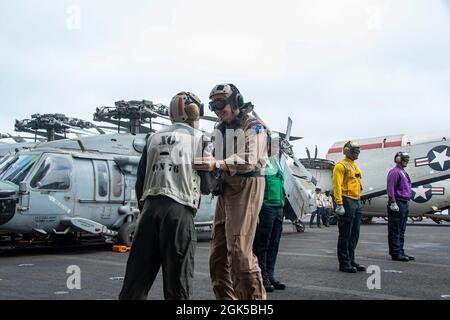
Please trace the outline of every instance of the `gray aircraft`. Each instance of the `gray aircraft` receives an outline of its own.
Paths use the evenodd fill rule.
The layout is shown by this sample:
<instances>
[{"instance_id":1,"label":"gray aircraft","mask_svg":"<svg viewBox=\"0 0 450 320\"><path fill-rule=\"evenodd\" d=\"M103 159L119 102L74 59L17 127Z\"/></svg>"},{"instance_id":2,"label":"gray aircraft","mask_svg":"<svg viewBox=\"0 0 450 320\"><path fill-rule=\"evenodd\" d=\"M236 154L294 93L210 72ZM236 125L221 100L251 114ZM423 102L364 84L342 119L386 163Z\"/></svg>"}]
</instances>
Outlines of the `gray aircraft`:
<instances>
[{"instance_id":1,"label":"gray aircraft","mask_svg":"<svg viewBox=\"0 0 450 320\"><path fill-rule=\"evenodd\" d=\"M19 150L17 147L0 161L0 233L8 232L14 239L18 234L27 239L51 238L71 242L83 235L88 234L104 238L126 245L130 245L134 232L134 227L139 215L136 196L134 190L137 168L147 135L154 132L152 119L158 117L168 120L166 107L145 100L141 101L117 101L115 107L99 107L94 115L94 121L104 121L115 125L119 133L80 137L75 139L61 139L38 143ZM313 177L294 156L289 142L298 138L290 135L292 122L289 118L287 134L275 133L278 138L282 163L286 173L286 186L288 201L286 208L286 217L292 220L298 231L304 231L304 225L301 221L301 217L315 209L311 194L315 182ZM202 196L200 208L196 214L195 223L197 228L209 228L212 224L216 199L211 196ZM58 132L46 125L48 139L53 140ZM62 118L52 122L65 130L69 129ZM34 126L34 132L38 127L35 121L24 121L22 125ZM204 119L216 121L218 119L205 117ZM150 127L143 126L144 123L150 123Z\"/></svg>"},{"instance_id":2,"label":"gray aircraft","mask_svg":"<svg viewBox=\"0 0 450 320\"><path fill-rule=\"evenodd\" d=\"M387 173L394 166L393 157L399 151L408 152L411 160L406 169L413 183L413 194L410 206L410 218L419 221L425 217L431 218L437 223L443 220L450 221L450 216L441 213L450 207L450 196L449 191L450 181L445 179L450 178L450 144L448 135L419 135L415 136L405 135L394 135L352 140L359 143L362 151L357 162L363 173L363 184L365 189L362 194L363 204L363 218L367 223L374 217L387 217L387 196L385 191ZM334 164L343 158L342 149L346 141L341 141L333 144L326 155L326 159L317 159L317 150L314 158L300 159L317 179L322 188L332 190L332 171Z\"/></svg>"},{"instance_id":3,"label":"gray aircraft","mask_svg":"<svg viewBox=\"0 0 450 320\"><path fill-rule=\"evenodd\" d=\"M74 240L83 234L96 235L126 245L130 245L134 230L134 226L139 214L134 188L138 163L147 137L154 130L146 128L147 133L128 133L106 134L38 143L33 148L20 150L3 158L0 163L0 233L8 232L14 237L19 234L29 239L52 238L59 240ZM133 112L132 121L136 114L155 117L155 106L150 102L140 103L120 101L117 109L98 109L95 115L98 118L111 116L112 119L117 115L122 119ZM211 224L213 219L213 199L204 195L201 207L196 216L196 226L200 227ZM124 121L118 130L122 132L122 125L131 124Z\"/></svg>"}]
</instances>

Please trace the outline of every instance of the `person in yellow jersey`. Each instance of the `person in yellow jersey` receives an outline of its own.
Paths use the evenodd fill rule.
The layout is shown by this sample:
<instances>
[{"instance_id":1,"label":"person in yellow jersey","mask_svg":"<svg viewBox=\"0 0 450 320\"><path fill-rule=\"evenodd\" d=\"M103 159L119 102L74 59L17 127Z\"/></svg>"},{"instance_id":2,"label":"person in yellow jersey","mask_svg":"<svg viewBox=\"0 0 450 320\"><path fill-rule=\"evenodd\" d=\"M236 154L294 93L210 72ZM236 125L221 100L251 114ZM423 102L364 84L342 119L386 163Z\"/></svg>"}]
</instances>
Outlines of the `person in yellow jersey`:
<instances>
[{"instance_id":1,"label":"person in yellow jersey","mask_svg":"<svg viewBox=\"0 0 450 320\"><path fill-rule=\"evenodd\" d=\"M338 224L339 234L337 248L337 254L339 262L339 270L343 272L352 273L359 271L366 271L366 267L355 262L355 250L359 239L361 216L362 215L360 197L362 189L363 190L361 181L362 175L360 170L354 161L358 159L360 152L360 147L356 142L348 141L344 146L343 151L345 158L335 165L333 172L334 198L336 203L336 207L335 211L338 218Z\"/></svg>"}]
</instances>

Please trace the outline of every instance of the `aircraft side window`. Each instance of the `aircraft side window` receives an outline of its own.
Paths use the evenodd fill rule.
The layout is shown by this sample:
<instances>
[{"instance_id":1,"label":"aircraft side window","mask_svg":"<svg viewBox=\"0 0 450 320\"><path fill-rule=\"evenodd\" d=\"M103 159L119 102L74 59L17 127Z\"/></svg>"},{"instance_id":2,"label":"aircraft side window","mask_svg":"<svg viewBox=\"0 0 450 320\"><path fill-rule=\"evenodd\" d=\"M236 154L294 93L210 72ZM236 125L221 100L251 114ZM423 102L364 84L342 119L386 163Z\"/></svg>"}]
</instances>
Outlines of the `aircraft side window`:
<instances>
[{"instance_id":1,"label":"aircraft side window","mask_svg":"<svg viewBox=\"0 0 450 320\"><path fill-rule=\"evenodd\" d=\"M98 192L99 196L104 197L108 196L108 174L107 167L105 163L97 163L98 184Z\"/></svg>"},{"instance_id":2,"label":"aircraft side window","mask_svg":"<svg viewBox=\"0 0 450 320\"><path fill-rule=\"evenodd\" d=\"M111 182L112 180L112 187L111 185L112 191L112 196L116 198L121 197L123 188L123 178L122 174L120 170L116 164L115 163L112 167L112 177Z\"/></svg>"},{"instance_id":3,"label":"aircraft side window","mask_svg":"<svg viewBox=\"0 0 450 320\"><path fill-rule=\"evenodd\" d=\"M30 187L38 189L65 190L70 188L70 175L72 168L71 162L67 158L58 156L48 156L40 166L30 183Z\"/></svg>"}]
</instances>

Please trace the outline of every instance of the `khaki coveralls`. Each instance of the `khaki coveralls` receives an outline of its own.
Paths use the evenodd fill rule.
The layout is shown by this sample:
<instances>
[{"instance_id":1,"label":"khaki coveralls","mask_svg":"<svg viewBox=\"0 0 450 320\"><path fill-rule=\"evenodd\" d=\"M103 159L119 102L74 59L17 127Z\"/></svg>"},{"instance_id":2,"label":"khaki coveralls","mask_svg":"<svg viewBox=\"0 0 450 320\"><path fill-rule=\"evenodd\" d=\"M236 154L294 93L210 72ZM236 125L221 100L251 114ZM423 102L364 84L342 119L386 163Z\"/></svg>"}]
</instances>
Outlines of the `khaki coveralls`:
<instances>
[{"instance_id":1,"label":"khaki coveralls","mask_svg":"<svg viewBox=\"0 0 450 320\"><path fill-rule=\"evenodd\" d=\"M216 299L243 299L247 300L266 299L266 294L257 258L253 253L252 249L259 213L263 204L265 185L265 179L260 172L268 160L267 153L267 133L263 124L255 119L246 115L229 125L221 123L217 128L223 132L227 129L242 129L245 133L245 149L229 154L226 149L230 150L229 144L231 139L224 139L224 144L216 143L215 147L225 151L224 157L230 172L225 174L223 189L223 193L219 196L215 214L212 236L210 259L210 274ZM226 148L222 147L226 143Z\"/></svg>"}]
</instances>

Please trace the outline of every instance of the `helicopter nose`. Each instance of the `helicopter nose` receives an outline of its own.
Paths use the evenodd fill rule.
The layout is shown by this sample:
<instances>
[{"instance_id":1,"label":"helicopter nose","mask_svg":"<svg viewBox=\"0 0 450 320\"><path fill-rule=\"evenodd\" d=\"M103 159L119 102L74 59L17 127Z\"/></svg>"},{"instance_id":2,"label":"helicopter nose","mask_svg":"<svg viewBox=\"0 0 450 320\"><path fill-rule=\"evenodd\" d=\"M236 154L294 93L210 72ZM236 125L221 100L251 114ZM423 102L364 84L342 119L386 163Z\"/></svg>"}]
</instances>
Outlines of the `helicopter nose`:
<instances>
[{"instance_id":1,"label":"helicopter nose","mask_svg":"<svg viewBox=\"0 0 450 320\"><path fill-rule=\"evenodd\" d=\"M12 219L15 213L16 201L16 199L10 198L0 198L0 225L6 224L8 222Z\"/></svg>"}]
</instances>

